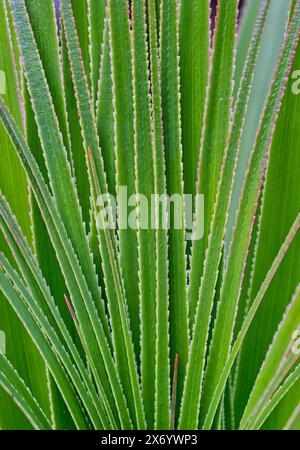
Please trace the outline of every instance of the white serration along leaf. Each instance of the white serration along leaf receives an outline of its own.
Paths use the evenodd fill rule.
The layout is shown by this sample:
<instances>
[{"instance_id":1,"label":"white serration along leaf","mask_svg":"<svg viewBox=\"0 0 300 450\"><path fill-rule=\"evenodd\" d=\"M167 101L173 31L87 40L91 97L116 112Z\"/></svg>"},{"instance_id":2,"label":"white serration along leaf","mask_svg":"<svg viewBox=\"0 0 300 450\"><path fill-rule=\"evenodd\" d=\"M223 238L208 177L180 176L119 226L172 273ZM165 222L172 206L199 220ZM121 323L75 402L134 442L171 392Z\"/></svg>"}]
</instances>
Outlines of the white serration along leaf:
<instances>
[{"instance_id":1,"label":"white serration along leaf","mask_svg":"<svg viewBox=\"0 0 300 450\"><path fill-rule=\"evenodd\" d=\"M257 208L271 143L282 98L291 66L299 36L300 14L300 2L297 2L281 54L261 121L258 135L253 150L244 186L236 222L236 226L226 266L212 339L210 347L206 375L207 379L205 387L207 397L213 394L219 378L222 372L230 351L234 327L247 255Z\"/></svg>"},{"instance_id":2,"label":"white serration along leaf","mask_svg":"<svg viewBox=\"0 0 300 450\"><path fill-rule=\"evenodd\" d=\"M105 18L106 6L107 0L88 0L88 10L89 32L89 41L90 63L91 88L92 96L93 100L96 106L98 85L100 65L100 61L103 55L102 49L102 44L104 40L105 24Z\"/></svg>"},{"instance_id":3,"label":"white serration along leaf","mask_svg":"<svg viewBox=\"0 0 300 450\"><path fill-rule=\"evenodd\" d=\"M97 128L104 165L105 170L107 177L108 190L111 195L116 195L116 167L115 144L115 124L113 106L112 74L108 23L108 19L105 20L104 37L102 47L102 53L100 69L100 75L98 83L98 95L96 109L96 114Z\"/></svg>"}]
</instances>

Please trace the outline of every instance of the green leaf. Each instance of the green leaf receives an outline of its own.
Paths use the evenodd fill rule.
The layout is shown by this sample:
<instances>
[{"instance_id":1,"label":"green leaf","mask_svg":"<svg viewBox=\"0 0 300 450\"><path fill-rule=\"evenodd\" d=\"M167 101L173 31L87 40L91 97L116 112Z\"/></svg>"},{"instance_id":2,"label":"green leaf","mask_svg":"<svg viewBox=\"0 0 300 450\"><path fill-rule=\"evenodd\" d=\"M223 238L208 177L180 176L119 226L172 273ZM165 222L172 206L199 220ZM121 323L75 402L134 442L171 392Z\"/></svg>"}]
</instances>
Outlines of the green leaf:
<instances>
[{"instance_id":1,"label":"green leaf","mask_svg":"<svg viewBox=\"0 0 300 450\"><path fill-rule=\"evenodd\" d=\"M22 375L26 383L47 413L49 406L45 369L45 365L32 342L14 312L1 295L0 301L1 305L0 328L6 335L6 348L7 356ZM30 220L27 180L17 156L13 150L12 145L1 123L0 130L1 151L0 156L0 188L12 205L14 213L18 215L24 233L31 239ZM19 73L18 50L15 44L15 37L11 22L10 12L6 1L0 0L0 38L1 42L0 63L1 76L5 77L5 91L0 94L10 106L13 114L20 127L23 127L22 103ZM28 421L21 415L11 399L1 391L0 396L1 405L0 418L1 428L30 428ZM0 244L2 251L7 252L6 243L1 235Z\"/></svg>"},{"instance_id":2,"label":"green leaf","mask_svg":"<svg viewBox=\"0 0 300 450\"><path fill-rule=\"evenodd\" d=\"M63 75L61 63L61 59L58 36L58 31L56 21L54 3L50 0L38 0L34 2L29 0L25 0L26 8L38 50L42 63L54 107L59 122L66 150L70 151L70 147L67 121L66 106L64 94ZM42 150L37 151L33 146L35 156L41 159L42 155ZM37 145L38 136L35 143Z\"/></svg>"},{"instance_id":3,"label":"green leaf","mask_svg":"<svg viewBox=\"0 0 300 450\"><path fill-rule=\"evenodd\" d=\"M115 140L116 162L116 192L121 186L127 188L127 192L122 200L118 205L119 211L119 221L124 219L131 210L127 211L128 198L135 194L135 182L134 129L133 106L133 90L131 44L127 3L113 0L108 3L108 11L112 69L113 93L113 99L115 119ZM123 278L134 345L136 353L140 359L140 324L139 317L140 307L139 302L138 269L137 232L129 228L122 229L119 222L119 232L118 231L121 270Z\"/></svg>"},{"instance_id":4,"label":"green leaf","mask_svg":"<svg viewBox=\"0 0 300 450\"><path fill-rule=\"evenodd\" d=\"M283 259L296 236L300 225L300 215L298 215L295 221L271 266L257 294L257 295L246 316L240 331L233 345L229 356L218 381L218 384L212 397L204 423L203 428L206 429L211 427L213 420L226 385L226 380L227 380L235 360L240 350L246 335L252 322L273 279Z\"/></svg>"},{"instance_id":5,"label":"green leaf","mask_svg":"<svg viewBox=\"0 0 300 450\"><path fill-rule=\"evenodd\" d=\"M237 99L238 92L241 78L244 70L244 65L246 61L250 44L257 18L261 5L261 0L252 0L247 2L244 8L241 12L242 18L241 16L240 21L237 45L236 53L235 76L234 75L235 81L234 98Z\"/></svg>"},{"instance_id":6,"label":"green leaf","mask_svg":"<svg viewBox=\"0 0 300 450\"><path fill-rule=\"evenodd\" d=\"M292 373L288 376L284 382L278 389L270 401L261 413L254 426L253 427L254 430L260 429L263 423L265 422L272 412L286 395L290 393L291 389L300 379L300 366L298 365Z\"/></svg>"},{"instance_id":7,"label":"green leaf","mask_svg":"<svg viewBox=\"0 0 300 450\"><path fill-rule=\"evenodd\" d=\"M257 251L257 257L253 272L253 281L249 300L251 304L259 286L283 238L299 209L299 194L297 184L299 177L300 157L299 152L295 151L300 145L299 129L300 123L300 97L292 92L294 80L291 75L299 68L300 60L300 47L298 43L295 57L275 132L270 153L270 159L266 176L266 182ZM300 241L299 236L289 251L285 261L275 278L271 286L266 299L254 323L244 344L241 355L240 368L237 381L236 404L236 411L239 420L246 404L250 391L279 322L299 280L300 270L298 251ZM282 428L296 406L300 391L299 383L287 397L265 425L273 429ZM253 346L254 337L260 341L260 346Z\"/></svg>"},{"instance_id":8,"label":"green leaf","mask_svg":"<svg viewBox=\"0 0 300 450\"><path fill-rule=\"evenodd\" d=\"M61 47L65 94L66 100L66 106L68 117L69 130L71 150L70 161L71 161L72 173L75 177L77 193L82 213L82 218L86 226L87 231L90 231L91 225L90 208L91 210L90 199L90 187L87 169L83 170L81 169L86 167L86 151L84 147L81 128L77 110L76 97L73 84L71 69L69 64L68 51L64 32L61 35Z\"/></svg>"},{"instance_id":9,"label":"green leaf","mask_svg":"<svg viewBox=\"0 0 300 450\"><path fill-rule=\"evenodd\" d=\"M92 24L89 20L89 0L70 0L76 27L78 33L79 45L81 52L85 72L87 75L87 81L90 90L92 80L91 76L92 64L91 58L92 54L90 50L92 50L91 43L91 29L88 28L92 26ZM90 0L90 2L97 1L98 4L103 2L100 0ZM101 30L101 24L99 21L98 26ZM96 19L96 15L94 18Z\"/></svg>"},{"instance_id":10,"label":"green leaf","mask_svg":"<svg viewBox=\"0 0 300 450\"><path fill-rule=\"evenodd\" d=\"M53 328L66 345L62 350L64 354L68 350L67 358L72 357L78 369L92 400L101 413L103 408L99 400L95 389L74 342L60 313L52 297L49 289L42 275L36 259L32 253L8 206L4 199L0 197L0 215L1 217L0 226L24 280L30 288L32 294L36 300L38 305L42 308L42 322L45 315ZM39 309L35 316L40 315ZM99 423L96 418L96 428ZM71 367L71 373L74 368ZM48 308L45 308L46 304Z\"/></svg>"},{"instance_id":11,"label":"green leaf","mask_svg":"<svg viewBox=\"0 0 300 450\"><path fill-rule=\"evenodd\" d=\"M166 165L167 192L170 197L174 195L181 200L184 192L181 138L181 119L179 89L179 11L177 2L170 0L163 0L161 7L160 56L161 74L162 111ZM188 353L188 319L186 275L185 232L184 227L175 230L174 219L174 207L171 203L170 208L169 253L169 299L170 321L170 360L172 366L175 360L175 355L178 354L178 371L177 398L180 399L182 394L184 376ZM182 204L182 210L176 211L177 218L184 224L184 213Z\"/></svg>"},{"instance_id":12,"label":"green leaf","mask_svg":"<svg viewBox=\"0 0 300 450\"><path fill-rule=\"evenodd\" d=\"M3 258L1 258L0 285L0 289L12 306L33 340L47 364L51 373L60 389L60 391L69 409L73 419L78 428L88 429L85 416L74 392L65 373L56 358L51 345L48 342L39 328L35 323L29 312L19 296L17 291L20 287L16 285L18 281L16 272L14 279L12 279L13 285L3 273ZM24 288L24 293L22 295L27 292L28 298L30 295ZM34 305L34 301L32 298L29 303L32 301Z\"/></svg>"},{"instance_id":13,"label":"green leaf","mask_svg":"<svg viewBox=\"0 0 300 450\"><path fill-rule=\"evenodd\" d=\"M97 206L94 201L94 207L95 211L98 215L96 222L97 229L99 237L103 236L106 242L107 248L107 258L106 263L110 263L111 278L108 285L108 289L113 290L113 294L116 298L116 302L110 302L110 314L112 317L112 329L114 336L118 336L118 342L114 339L114 345L116 348L116 359L119 364L118 369L124 384L127 388L126 392L130 409L134 411L134 416L138 427L144 429L146 425L140 389L136 362L133 345L131 337L123 287L120 270L118 263L118 256L116 255L110 232L104 220L102 210L98 211ZM100 186L91 152L90 157L92 171L93 175L94 189L98 197L101 193ZM128 364L124 364L124 356L126 363Z\"/></svg>"},{"instance_id":14,"label":"green leaf","mask_svg":"<svg viewBox=\"0 0 300 450\"><path fill-rule=\"evenodd\" d=\"M38 168L28 149L24 140L0 98L0 116L16 148L28 175L33 190L53 245L56 250L61 269L72 299L88 359L103 401L109 413L110 407L114 407L112 400L112 394L115 399L123 426L131 427L131 423L129 419L126 404L116 369L104 331L103 326L97 314L95 305L75 253L59 215L57 209ZM110 382L106 379L106 372L108 378Z\"/></svg>"},{"instance_id":15,"label":"green leaf","mask_svg":"<svg viewBox=\"0 0 300 450\"><path fill-rule=\"evenodd\" d=\"M299 430L300 422L300 405L297 405L296 407L288 419L284 427L284 430Z\"/></svg>"},{"instance_id":16,"label":"green leaf","mask_svg":"<svg viewBox=\"0 0 300 450\"><path fill-rule=\"evenodd\" d=\"M70 146L63 81L63 77L54 5L52 0L33 2L26 0L26 7L44 69L56 112L62 131L64 143L70 159ZM66 289L57 261L54 250L52 246L44 223L37 205L31 194L31 218L33 225L33 239L40 266L49 284L50 289L58 300L58 304L63 314L64 319L74 334L73 322L63 297ZM33 154L39 165L45 178L48 179L47 170L45 166L44 158L34 114L27 89L24 94L25 100L26 136L28 145L33 150ZM73 423L59 394L50 377L51 400L55 424L57 428L63 429L71 427Z\"/></svg>"},{"instance_id":17,"label":"green leaf","mask_svg":"<svg viewBox=\"0 0 300 450\"><path fill-rule=\"evenodd\" d=\"M291 63L298 40L298 32L300 21L300 5L298 1L293 18L291 21L284 45L261 121L260 128L252 154L237 217L234 235L228 258L221 291L221 295L209 354L208 367L206 373L206 394L208 398L214 391L221 373L227 360L231 345L234 325L238 304L246 259L258 202L262 182L268 158L271 139L273 135L281 100L286 86L287 78L291 68Z\"/></svg>"},{"instance_id":18,"label":"green leaf","mask_svg":"<svg viewBox=\"0 0 300 450\"><path fill-rule=\"evenodd\" d=\"M105 30L106 0L88 0L88 16L89 24L90 46L89 50L90 52L90 64L91 76L92 96L96 104L97 95L98 91L98 82L100 75L100 59L103 54L102 49L102 43L104 42Z\"/></svg>"},{"instance_id":19,"label":"green leaf","mask_svg":"<svg viewBox=\"0 0 300 450\"><path fill-rule=\"evenodd\" d=\"M293 352L294 339L293 334L299 328L300 322L300 290L299 286L290 304L288 307L277 332L270 347L265 360L260 370L251 393L240 424L240 428L255 429L260 428L276 404L283 395L278 391L287 392L287 386L291 387L291 383L300 378L300 367L298 363L299 356ZM296 364L298 366L294 373L286 379L287 373L291 371Z\"/></svg>"},{"instance_id":20,"label":"green leaf","mask_svg":"<svg viewBox=\"0 0 300 450\"><path fill-rule=\"evenodd\" d=\"M28 89L30 94L43 150L51 187L59 211L66 227L69 236L80 261L85 276L107 334L109 336L108 326L103 303L101 297L95 270L90 252L78 201L76 190L71 177L71 172L54 108L42 65L28 18L24 0L11 0L19 43L24 61L24 69L27 80Z\"/></svg>"},{"instance_id":21,"label":"green leaf","mask_svg":"<svg viewBox=\"0 0 300 450\"><path fill-rule=\"evenodd\" d=\"M225 154L225 162L218 194L216 208L211 227L212 236L208 242L209 247L205 264L204 273L201 284L200 296L190 350L184 393L179 424L180 428L197 428L204 364L210 319L221 257L226 219L232 183L231 182L235 166L235 161L239 143L240 130L244 120L244 113L249 93L249 86L251 82L253 64L256 58L262 28L264 24L264 16L262 16L249 58L249 63L245 72L245 78L240 93L240 102L237 109L228 148ZM189 292L191 301L195 293L197 297L193 301L198 299L198 294L200 279L194 285L196 272L199 276L200 261L195 259L195 255L199 255L198 250L202 251L203 242L199 240L193 242L193 250ZM221 9L217 27L221 26L223 20L231 19L228 34L232 47L231 64L233 64L233 50L235 30L236 9L237 5L232 2ZM221 86L225 88L228 83L224 68L224 73L220 72L223 76L213 73L211 80L211 96L208 100L208 128L215 114L219 115L220 111L212 105L215 93L214 84L218 90ZM217 72L218 54L224 51L223 42L223 37L218 35L218 30L215 45L215 72ZM227 109L227 121L222 125L229 128L229 114L230 102L228 98ZM210 158L213 155L212 148L216 153L216 159L219 147L209 147ZM221 109L223 103L223 99L217 103ZM223 139L227 136L224 128L223 133ZM190 319L194 322L193 314ZM204 198L207 204L207 197ZM217 145L217 140L213 145ZM203 161L205 157L203 152Z\"/></svg>"},{"instance_id":22,"label":"green leaf","mask_svg":"<svg viewBox=\"0 0 300 450\"><path fill-rule=\"evenodd\" d=\"M132 344L123 287L121 277L114 230L110 230L99 225L98 217L96 217L96 224L102 261L110 316L114 350L119 373L124 385L129 408L133 417L135 411L138 423L141 427L144 421L134 352ZM92 178L94 211L98 212L97 206L100 196L107 193L106 176L104 170L102 157L100 151L97 133L93 115L90 108L89 95L79 51L77 44L77 37L70 4L68 0L62 0L62 13L65 32L69 50L69 56L78 103L78 107L85 145L88 150L91 166L90 174Z\"/></svg>"},{"instance_id":23,"label":"green leaf","mask_svg":"<svg viewBox=\"0 0 300 450\"><path fill-rule=\"evenodd\" d=\"M241 143L243 150L239 155L231 205L229 212L228 225L225 241L227 254L232 237L237 211L245 177L259 125L261 115L263 111L265 100L268 94L270 86L284 40L291 3L290 0L279 0L277 1L272 1L270 7L270 13L267 21L260 54L256 65L255 74L248 110ZM237 70L235 76L238 81L242 63L246 51L245 34L247 35L247 23L245 27L241 28L239 44L237 50ZM252 0L248 2L249 8L248 13L253 14L252 11L259 7L256 0ZM246 22L251 20L246 18Z\"/></svg>"},{"instance_id":24,"label":"green leaf","mask_svg":"<svg viewBox=\"0 0 300 450\"><path fill-rule=\"evenodd\" d=\"M208 81L209 69L210 33L210 2L207 0L200 2L197 0L182 0L180 6L180 63L181 97L182 125L183 164L184 182L184 189L185 193L195 196L196 192L197 171L199 162L200 150L200 143L203 126L205 100Z\"/></svg>"},{"instance_id":25,"label":"green leaf","mask_svg":"<svg viewBox=\"0 0 300 450\"><path fill-rule=\"evenodd\" d=\"M155 189L154 178L154 169L152 131L150 100L150 89L148 69L148 60L146 26L146 5L145 0L133 0L133 75L135 147L136 188L138 195L144 196L147 200L146 209L147 219L146 229L141 220L145 219L139 215L137 219L138 235L139 277L141 312L141 374L142 390L147 426L152 430L154 422L154 412L153 407L155 396L155 371L156 323L156 231L149 224L153 217L151 199ZM143 199L136 199L141 202L140 207L144 207Z\"/></svg>"},{"instance_id":26,"label":"green leaf","mask_svg":"<svg viewBox=\"0 0 300 450\"><path fill-rule=\"evenodd\" d=\"M205 266L201 283L199 302L196 317L195 330L194 335L201 329L201 323L205 321L209 324L209 315L211 312L217 280L218 268L221 260L227 216L230 203L237 157L240 147L240 141L244 124L254 71L255 64L259 51L265 24L270 5L270 0L265 0L262 4L253 33L241 82L230 131L228 145L225 151L224 161L215 205L215 209L211 225L211 235L208 242L208 247L205 262ZM210 363L212 362L208 359L208 364L206 370L206 378L204 382L201 402L200 421L202 416L202 410L205 415L212 393L206 386L210 383L212 377ZM206 338L204 334L204 339L200 340L201 344L200 348L204 358L205 352ZM222 284L221 282L220 296L222 292Z\"/></svg>"},{"instance_id":27,"label":"green leaf","mask_svg":"<svg viewBox=\"0 0 300 450\"><path fill-rule=\"evenodd\" d=\"M36 325L28 328L29 333L46 360L51 373L58 384L59 389L62 396L65 400L76 423L75 413L68 400L68 394L60 380L58 381L55 369L51 361L44 351L39 339L35 339L35 327L40 328L44 336L51 344L52 351L64 367L67 375L72 382L78 394L78 397L82 402L87 411L92 422L96 428L102 427L102 419L106 427L111 426L105 415L102 407L99 411L101 418L100 420L91 397L87 394L85 385L80 377L78 372L75 368L72 361L53 328L45 317L43 312L34 298L29 295L25 287L4 257L0 254L0 263L2 269L12 282L15 289L21 297L25 306L36 323ZM26 327L27 320L21 310L14 301L11 300L11 296L7 295L8 300L12 303L13 307L18 311L19 316ZM80 403L77 409L81 410L82 407Z\"/></svg>"},{"instance_id":28,"label":"green leaf","mask_svg":"<svg viewBox=\"0 0 300 450\"><path fill-rule=\"evenodd\" d=\"M193 241L191 259L190 282L188 295L190 326L191 331L195 321L196 308L199 296L200 283L204 266L205 252L207 248L211 222L214 210L214 206L227 140L230 124L233 86L232 82L234 66L234 52L238 6L236 1L220 2L214 39L212 64L205 110L205 119L200 152L197 193L204 195L205 208L204 221L204 238Z\"/></svg>"},{"instance_id":29,"label":"green leaf","mask_svg":"<svg viewBox=\"0 0 300 450\"><path fill-rule=\"evenodd\" d=\"M97 127L105 171L107 175L108 192L115 196L116 193L116 166L115 143L115 125L113 101L112 78L112 74L110 48L108 24L107 19L105 25L103 46L98 89L98 95L96 113Z\"/></svg>"},{"instance_id":30,"label":"green leaf","mask_svg":"<svg viewBox=\"0 0 300 450\"><path fill-rule=\"evenodd\" d=\"M50 429L51 425L50 421L40 407L30 391L18 374L14 369L4 354L0 353L0 385L7 391L35 429Z\"/></svg>"}]
</instances>

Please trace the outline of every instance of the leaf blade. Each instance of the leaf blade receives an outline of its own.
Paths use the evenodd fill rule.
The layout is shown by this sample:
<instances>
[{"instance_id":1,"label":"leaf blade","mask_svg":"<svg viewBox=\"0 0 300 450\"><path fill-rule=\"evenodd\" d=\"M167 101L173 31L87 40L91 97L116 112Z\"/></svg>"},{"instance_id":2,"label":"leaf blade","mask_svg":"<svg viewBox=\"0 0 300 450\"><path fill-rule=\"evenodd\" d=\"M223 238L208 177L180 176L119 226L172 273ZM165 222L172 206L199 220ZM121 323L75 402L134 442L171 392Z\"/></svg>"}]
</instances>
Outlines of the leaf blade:
<instances>
[{"instance_id":1,"label":"leaf blade","mask_svg":"<svg viewBox=\"0 0 300 450\"><path fill-rule=\"evenodd\" d=\"M240 292L246 258L253 225L253 217L255 216L263 175L265 171L271 141L280 103L286 86L286 78L291 68L291 63L298 40L298 32L300 21L300 4L298 1L289 29L274 78L261 122L260 131L253 152L240 204L234 236L232 243L222 286L221 295L212 343L210 349L210 357L211 367L214 367L214 372L210 371L211 378L208 391L214 386L226 362L231 345L233 329Z\"/></svg>"}]
</instances>

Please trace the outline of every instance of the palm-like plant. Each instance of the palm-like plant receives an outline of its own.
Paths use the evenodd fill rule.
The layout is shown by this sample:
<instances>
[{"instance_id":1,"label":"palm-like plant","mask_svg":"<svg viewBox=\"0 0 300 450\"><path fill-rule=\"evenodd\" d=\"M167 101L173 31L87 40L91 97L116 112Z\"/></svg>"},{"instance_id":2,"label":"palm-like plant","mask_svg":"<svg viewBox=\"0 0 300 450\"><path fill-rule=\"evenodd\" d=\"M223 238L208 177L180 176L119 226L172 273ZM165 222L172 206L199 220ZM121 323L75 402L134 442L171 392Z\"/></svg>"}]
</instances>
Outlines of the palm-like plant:
<instances>
[{"instance_id":1,"label":"palm-like plant","mask_svg":"<svg viewBox=\"0 0 300 450\"><path fill-rule=\"evenodd\" d=\"M300 1L285 2L286 17L281 14L283 38L277 32L282 51L271 56L278 62L261 112L260 101L253 93L263 80L256 77L256 64L263 69L262 50L270 38L269 19L283 4L272 0L250 1L241 25L236 59L238 0L220 0L212 31L209 0L106 0L37 0L0 0L2 63L6 73L6 92L0 100L1 172L0 224L3 237L0 257L1 327L6 333L7 353L0 353L0 383L26 417L18 415L8 396L3 394L0 409L2 427L105 429L290 428L299 427L299 376L297 339L300 320L299 261L296 257L300 194L295 181L299 175L299 98L292 93L293 76L299 62ZM205 194L204 237L186 244L184 228L178 229L171 218L169 231L162 226L144 229L139 215L137 230L119 226L128 204L119 200L117 230L105 226L99 196L109 193L115 195L125 185L128 197L142 193L150 203L152 194L192 194L195 221L201 208L198 194ZM155 204L155 223L167 217L167 208ZM260 115L253 146L248 134ZM233 201L239 195L237 212ZM244 178L242 190L238 181Z\"/></svg>"}]
</instances>

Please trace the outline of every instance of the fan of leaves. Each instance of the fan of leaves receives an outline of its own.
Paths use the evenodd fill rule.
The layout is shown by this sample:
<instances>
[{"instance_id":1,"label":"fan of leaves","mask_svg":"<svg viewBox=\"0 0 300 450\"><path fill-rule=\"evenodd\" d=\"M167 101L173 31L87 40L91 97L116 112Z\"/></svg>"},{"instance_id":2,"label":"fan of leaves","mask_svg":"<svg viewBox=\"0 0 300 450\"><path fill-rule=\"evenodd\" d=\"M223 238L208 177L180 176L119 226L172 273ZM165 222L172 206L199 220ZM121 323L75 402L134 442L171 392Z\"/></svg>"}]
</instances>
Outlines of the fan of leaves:
<instances>
[{"instance_id":1,"label":"fan of leaves","mask_svg":"<svg viewBox=\"0 0 300 450\"><path fill-rule=\"evenodd\" d=\"M0 259L1 327L7 332L7 354L0 353L0 383L25 416L18 415L8 396L3 394L0 410L2 427L66 428L89 429L198 429L223 428L260 429L274 417L280 406L282 427L296 427L300 408L290 394L299 389L300 366L295 341L300 324L299 262L294 261L300 223L299 194L296 189L297 169L295 149L299 143L299 99L291 94L291 71L299 61L300 1L285 2L288 22L265 104L245 173L239 169L238 160L243 156L243 134L250 120L247 113L262 43L269 38L267 25L275 1L253 2L245 15L235 67L238 0L219 1L215 27L211 33L209 0L138 0L95 0L83 1L59 0L55 8L53 0L1 0L1 63L5 64L7 91L0 99L1 170L0 225L2 234ZM137 229L107 229L97 197L104 194L116 194L125 185L129 196L142 193L151 203L151 194L205 194L204 238L186 243L185 229L177 229L171 218L170 229L144 229L137 218ZM255 328L270 318L273 305L267 303L268 293L279 276L281 301L265 335L263 356L244 359L245 349L258 347ZM224 246L230 219L229 210L237 176L245 176L231 238ZM155 222L164 223L168 215L167 207L155 205ZM254 374L245 387L241 376L250 363ZM126 201L118 205L119 221L127 212ZM198 199L193 204L195 221L201 208ZM276 217L281 220L280 237L276 232ZM292 139L283 142L287 126ZM282 204L273 205L278 193ZM280 209L284 203L289 209L284 213ZM239 393L242 384L246 397Z\"/></svg>"}]
</instances>

